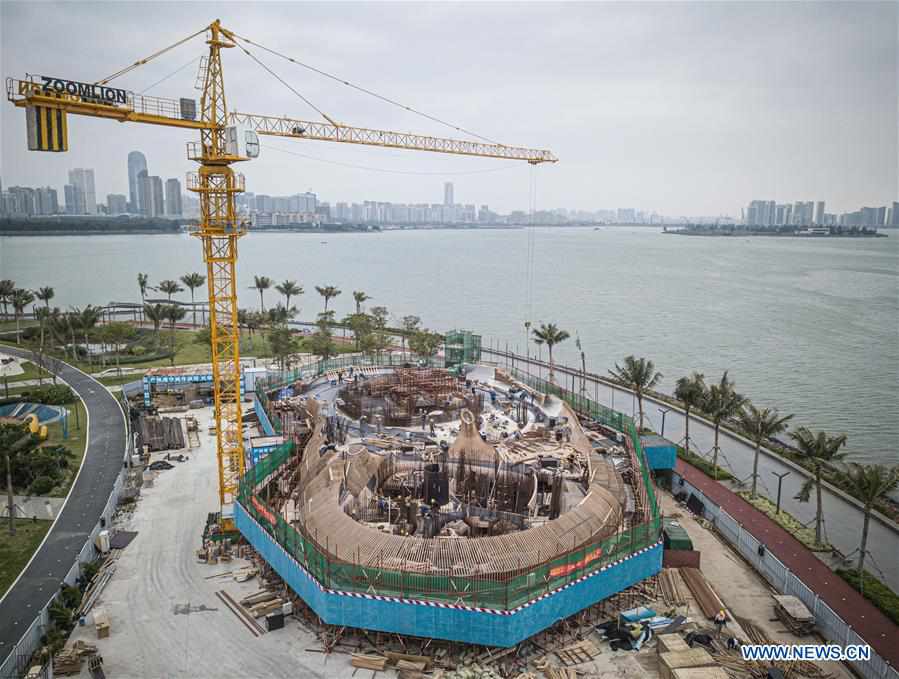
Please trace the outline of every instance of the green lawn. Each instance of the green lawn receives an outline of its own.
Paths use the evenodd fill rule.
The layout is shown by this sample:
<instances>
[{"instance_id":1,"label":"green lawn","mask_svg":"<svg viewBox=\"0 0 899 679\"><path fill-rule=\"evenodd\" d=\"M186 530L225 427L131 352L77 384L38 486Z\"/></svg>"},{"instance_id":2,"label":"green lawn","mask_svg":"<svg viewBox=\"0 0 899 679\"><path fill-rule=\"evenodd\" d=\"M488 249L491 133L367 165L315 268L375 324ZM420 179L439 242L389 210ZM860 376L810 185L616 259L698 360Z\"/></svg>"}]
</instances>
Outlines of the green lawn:
<instances>
[{"instance_id":1,"label":"green lawn","mask_svg":"<svg viewBox=\"0 0 899 679\"><path fill-rule=\"evenodd\" d=\"M64 445L72 451L72 455L69 460L69 468L65 480L51 491L49 495L55 497L65 497L79 469L86 447L86 415L83 403L79 399L76 403L65 405L69 409L68 426L68 439L63 438L63 427L61 422L51 423L48 427L48 437L46 443Z\"/></svg>"},{"instance_id":2,"label":"green lawn","mask_svg":"<svg viewBox=\"0 0 899 679\"><path fill-rule=\"evenodd\" d=\"M52 378L52 374L45 369L41 369L35 364L29 361L26 361L21 364L23 369L23 373L9 376L6 380L11 386L18 382L26 380L38 379L41 375L46 378Z\"/></svg>"},{"instance_id":3,"label":"green lawn","mask_svg":"<svg viewBox=\"0 0 899 679\"><path fill-rule=\"evenodd\" d=\"M15 519L16 535L10 537L8 529L8 519L4 518L2 522L0 537L0 598L4 594L18 576L40 543L51 526L51 522L46 520Z\"/></svg>"}]
</instances>

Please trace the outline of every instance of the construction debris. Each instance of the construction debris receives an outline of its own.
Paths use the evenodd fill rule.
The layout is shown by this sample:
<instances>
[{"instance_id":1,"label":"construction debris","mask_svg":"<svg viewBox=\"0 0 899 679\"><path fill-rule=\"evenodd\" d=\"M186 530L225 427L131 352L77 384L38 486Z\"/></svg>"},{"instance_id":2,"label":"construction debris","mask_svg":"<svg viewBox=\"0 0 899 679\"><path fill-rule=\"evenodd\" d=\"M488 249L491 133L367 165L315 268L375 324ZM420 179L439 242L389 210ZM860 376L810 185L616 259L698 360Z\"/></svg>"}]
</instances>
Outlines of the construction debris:
<instances>
[{"instance_id":1,"label":"construction debris","mask_svg":"<svg viewBox=\"0 0 899 679\"><path fill-rule=\"evenodd\" d=\"M186 447L181 418L147 416L145 415L140 418L140 426L141 442L151 452L182 449Z\"/></svg>"},{"instance_id":2,"label":"construction debris","mask_svg":"<svg viewBox=\"0 0 899 679\"><path fill-rule=\"evenodd\" d=\"M387 667L388 658L380 655L370 655L356 654L352 654L351 663L353 667L364 669L379 671L383 671Z\"/></svg>"},{"instance_id":3,"label":"construction debris","mask_svg":"<svg viewBox=\"0 0 899 679\"><path fill-rule=\"evenodd\" d=\"M53 660L53 670L54 674L65 675L76 674L80 673L82 661L85 656L90 656L97 653L97 648L96 646L79 640L57 653Z\"/></svg>"}]
</instances>

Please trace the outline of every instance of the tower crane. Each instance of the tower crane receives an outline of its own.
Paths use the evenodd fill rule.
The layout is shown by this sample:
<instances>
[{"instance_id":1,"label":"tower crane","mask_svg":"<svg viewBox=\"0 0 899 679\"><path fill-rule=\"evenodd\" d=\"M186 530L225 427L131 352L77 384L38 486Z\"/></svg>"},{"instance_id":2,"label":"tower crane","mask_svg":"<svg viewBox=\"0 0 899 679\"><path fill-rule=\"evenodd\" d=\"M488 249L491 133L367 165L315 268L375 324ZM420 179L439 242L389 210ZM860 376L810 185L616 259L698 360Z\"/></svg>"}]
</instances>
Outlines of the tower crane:
<instances>
[{"instance_id":1,"label":"tower crane","mask_svg":"<svg viewBox=\"0 0 899 679\"><path fill-rule=\"evenodd\" d=\"M243 446L240 382L240 353L236 282L237 242L248 230L235 211L235 195L244 191L245 181L231 166L258 156L258 135L265 135L472 156L520 160L533 164L558 162L550 151L478 141L461 140L342 125L322 113L326 123L229 111L226 100L221 50L237 47L252 56L238 41L243 40L216 20L203 29L99 81L88 84L56 77L27 75L25 80L6 78L7 98L17 107L25 108L29 150L59 152L68 150L68 113L120 121L200 130L200 141L187 143L187 158L198 163L198 170L187 175L187 188L199 196L200 220L192 233L200 239L207 270L207 280L221 526L226 530L233 530L232 509L247 462ZM202 92L198 111L194 99L175 100L143 95L110 86L111 81L205 32L208 52L201 63Z\"/></svg>"}]
</instances>

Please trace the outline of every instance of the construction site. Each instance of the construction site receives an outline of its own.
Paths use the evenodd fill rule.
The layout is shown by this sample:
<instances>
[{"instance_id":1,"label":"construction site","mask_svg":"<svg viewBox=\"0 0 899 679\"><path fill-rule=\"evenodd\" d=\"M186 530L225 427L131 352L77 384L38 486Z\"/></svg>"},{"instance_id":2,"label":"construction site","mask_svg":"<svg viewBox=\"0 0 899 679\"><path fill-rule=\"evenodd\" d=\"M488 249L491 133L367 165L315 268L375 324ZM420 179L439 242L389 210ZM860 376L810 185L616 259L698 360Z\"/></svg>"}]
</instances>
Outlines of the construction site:
<instances>
[{"instance_id":1,"label":"construction site","mask_svg":"<svg viewBox=\"0 0 899 679\"><path fill-rule=\"evenodd\" d=\"M649 482L649 462L629 418L613 411L578 413L566 402L535 389L525 373L476 365L451 378L454 391L475 393L483 409L480 416L462 408L456 420L405 427L367 425L341 409L338 396L363 373L370 382L412 369L354 363L349 358L315 363L260 383L255 407L269 414L248 426L247 436L281 436L285 442L249 466L241 482L235 517L239 538L208 533L200 546L196 526L207 521L204 504L216 497L214 437L187 435L212 420L211 408L166 412L146 440L167 441L165 450L145 453L144 482L136 502L119 511L110 530L117 538L105 554L79 613L87 623L77 627L56 662L57 673L90 675L89 660L100 656L106 676L245 676L503 678L661 677L665 679L768 678L769 664L744 661L727 640L735 637L746 643L808 636L811 630L776 621L778 601L764 580L681 502ZM842 664L781 663L784 677L850 677ZM241 650L218 657L207 649L220 642ZM723 634L711 622L720 609L728 614ZM425 368L419 386L427 394L434 370ZM171 431L180 427L185 431L183 449Z\"/></svg>"}]
</instances>

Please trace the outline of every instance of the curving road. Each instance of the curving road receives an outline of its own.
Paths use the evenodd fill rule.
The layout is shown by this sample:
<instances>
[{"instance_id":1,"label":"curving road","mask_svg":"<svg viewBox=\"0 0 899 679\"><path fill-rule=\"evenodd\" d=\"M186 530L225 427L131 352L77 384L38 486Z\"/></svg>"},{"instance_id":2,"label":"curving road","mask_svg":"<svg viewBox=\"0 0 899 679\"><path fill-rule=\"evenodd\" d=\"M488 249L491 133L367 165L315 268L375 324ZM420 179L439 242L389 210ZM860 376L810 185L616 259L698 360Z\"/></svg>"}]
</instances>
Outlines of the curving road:
<instances>
[{"instance_id":1,"label":"curving road","mask_svg":"<svg viewBox=\"0 0 899 679\"><path fill-rule=\"evenodd\" d=\"M759 491L773 500L777 499L777 479L774 474L790 473L783 480L781 507L807 525L814 526L815 502L801 503L794 499L809 473L762 448L759 463ZM863 515L859 503L825 485L822 493L826 536L830 543L845 555L851 555L854 565L862 531ZM899 534L894 525L876 515L870 524L866 567L895 591L899 591ZM719 442L721 452L718 464L739 479L751 479L754 446L743 438L722 429ZM666 410L663 433L670 441L682 442L685 435L685 418L683 412L666 403L661 403L644 396L645 425L657 431L662 431L662 415L659 408ZM632 391L603 382L596 386L587 372L587 395L602 404L636 418L639 412ZM691 413L690 433L692 449L706 455L712 450L714 442L713 426ZM556 364L557 382L570 389L571 374L576 375L575 390L579 382L581 371ZM485 354L494 354L501 362L505 360L505 353L481 348ZM548 364L543 362L542 378L546 379ZM520 357L516 357L516 366L521 366ZM531 357L530 362L541 363Z\"/></svg>"},{"instance_id":2,"label":"curving road","mask_svg":"<svg viewBox=\"0 0 899 679\"><path fill-rule=\"evenodd\" d=\"M126 443L126 425L123 412L117 401L102 384L76 368L63 364L58 375L84 400L88 415L88 440L82 465L62 509L43 542L18 579L0 601L0 661L6 659L39 612L59 588L105 508L117 477L122 467ZM3 345L2 352L31 360L31 352Z\"/></svg>"}]
</instances>

